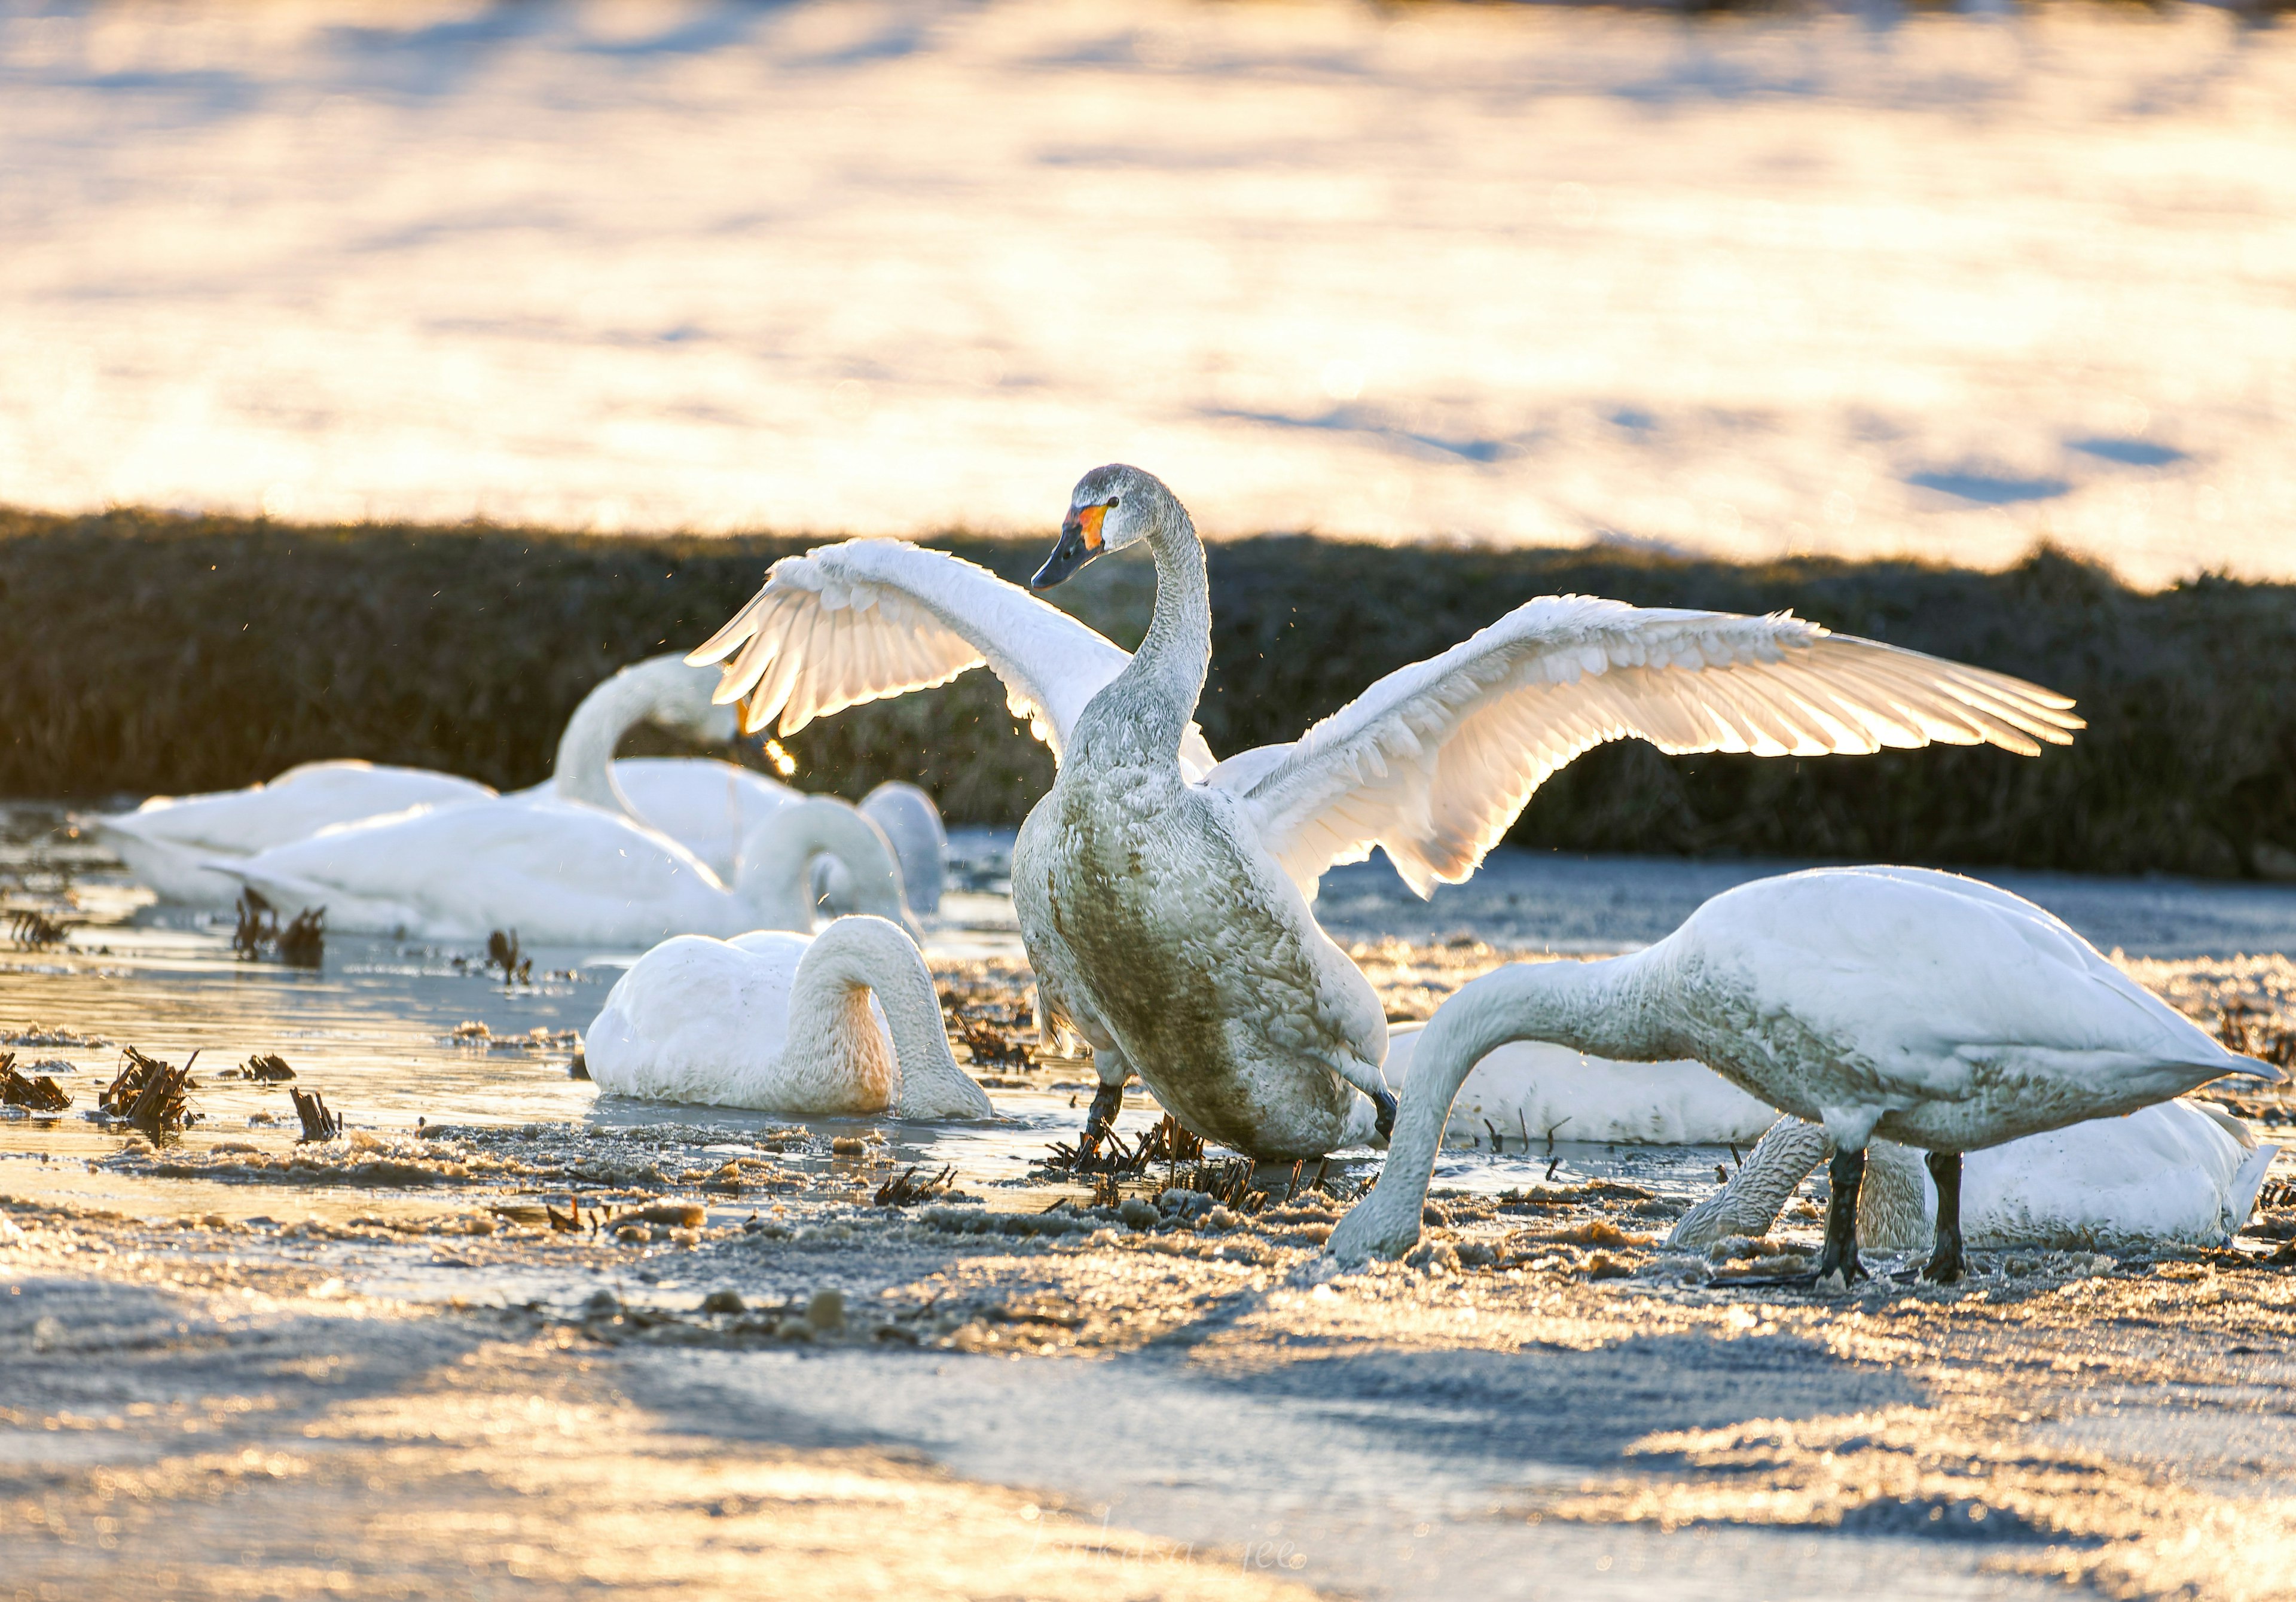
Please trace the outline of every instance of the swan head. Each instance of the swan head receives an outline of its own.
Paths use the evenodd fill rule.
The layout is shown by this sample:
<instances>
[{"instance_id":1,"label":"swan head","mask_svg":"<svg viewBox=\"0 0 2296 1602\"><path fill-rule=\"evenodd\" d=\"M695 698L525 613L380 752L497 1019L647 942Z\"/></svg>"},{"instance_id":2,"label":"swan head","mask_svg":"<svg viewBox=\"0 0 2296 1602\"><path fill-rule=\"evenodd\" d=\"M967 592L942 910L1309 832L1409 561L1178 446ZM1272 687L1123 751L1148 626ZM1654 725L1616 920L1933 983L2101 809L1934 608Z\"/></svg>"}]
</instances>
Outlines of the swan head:
<instances>
[{"instance_id":1,"label":"swan head","mask_svg":"<svg viewBox=\"0 0 2296 1602\"><path fill-rule=\"evenodd\" d=\"M1144 540L1162 521L1168 506L1177 505L1174 496L1160 480L1142 470L1120 464L1100 466L1085 474L1075 487L1054 551L1030 581L1030 589L1041 591L1063 582L1096 556Z\"/></svg>"}]
</instances>

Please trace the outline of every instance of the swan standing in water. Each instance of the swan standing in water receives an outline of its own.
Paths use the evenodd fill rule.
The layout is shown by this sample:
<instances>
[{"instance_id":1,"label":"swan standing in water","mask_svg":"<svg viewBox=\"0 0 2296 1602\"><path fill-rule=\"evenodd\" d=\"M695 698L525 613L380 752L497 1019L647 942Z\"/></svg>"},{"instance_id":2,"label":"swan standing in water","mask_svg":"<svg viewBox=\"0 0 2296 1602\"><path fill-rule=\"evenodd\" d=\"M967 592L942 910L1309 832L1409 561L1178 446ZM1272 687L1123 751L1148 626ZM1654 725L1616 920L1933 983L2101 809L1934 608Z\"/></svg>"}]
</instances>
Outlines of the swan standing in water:
<instances>
[{"instance_id":1,"label":"swan standing in water","mask_svg":"<svg viewBox=\"0 0 2296 1602\"><path fill-rule=\"evenodd\" d=\"M2278 1146L2260 1143L2238 1118L2206 1103L2180 1099L2149 1105L2125 1117L2089 1120L1967 1154L1962 1175L1961 1224L1964 1241L1971 1245L2068 1247L2154 1243L2220 1244L2247 1223ZM1764 1236L1803 1179L1833 1154L1823 1126L1789 1117L1777 1120L1721 1190L1685 1214L1667 1238L1669 1247L1697 1247L1730 1236ZM1920 1154L1892 1141L1872 1141L1857 1204L1857 1237L1861 1247L1904 1251L1924 1245L1933 1235L1939 1195Z\"/></svg>"},{"instance_id":2,"label":"swan standing in water","mask_svg":"<svg viewBox=\"0 0 2296 1602\"><path fill-rule=\"evenodd\" d=\"M776 563L763 590L689 661L726 662L720 701L748 696L750 729L778 717L783 733L851 704L944 682L986 660L1060 761L1055 783L1026 819L1013 853L1013 895L1047 1026L1088 1041L1102 1083L1086 1132L1103 1129L1132 1071L1192 1130L1266 1157L1308 1156L1365 1141L1386 1127L1395 1105L1380 1076L1388 1030L1377 995L1308 909L1324 869L1382 849L1418 893L1468 877L1547 775L1597 743L1637 735L1668 751L1810 755L1982 740L2029 753L2080 727L2062 699L2014 679L1828 631L1796 619L1648 609L1579 596L1532 600L1443 655L1392 672L1295 743L1247 752L1215 767L1191 719L1209 668L1210 616L1203 549L1186 512L1160 480L1119 464L1089 472L1075 489L1058 545L1031 587L1049 588L1103 552L1144 543L1158 574L1152 621L1136 655L965 562L890 542L855 541Z\"/></svg>"},{"instance_id":3,"label":"swan standing in water","mask_svg":"<svg viewBox=\"0 0 2296 1602\"><path fill-rule=\"evenodd\" d=\"M1855 1222L1867 1143L1875 1135L1923 1149L1939 1195L1930 1277L1949 1283L1964 1272L1960 1204L1963 1153L2170 1098L2226 1073L2278 1081L2280 1070L2234 1054L2128 977L2057 918L2022 899L1976 881L1918 868L1823 868L1742 884L1704 903L1671 935L1642 951L1598 962L1510 965L1464 986L1439 1007L1420 1046L1414 1085L1377 1186L1333 1230L1330 1249L1343 1263L1407 1251L1418 1239L1422 1208L1450 1099L1477 1062L1506 1040L1541 1039L1622 1060L1697 1059L1774 1106L1820 1126L1834 1147L1825 1243L1816 1277L1859 1280Z\"/></svg>"},{"instance_id":4,"label":"swan standing in water","mask_svg":"<svg viewBox=\"0 0 2296 1602\"><path fill-rule=\"evenodd\" d=\"M682 932L728 936L755 928L808 931L814 923L816 867L824 855L838 859L864 911L907 924L898 868L882 833L847 802L811 796L772 811L743 838L741 872L730 886L674 840L627 817L554 796L515 795L451 808L422 809L346 826L284 847L216 865L281 906L325 906L330 929L444 940L482 940L492 929L514 928L530 944L643 948Z\"/></svg>"},{"instance_id":5,"label":"swan standing in water","mask_svg":"<svg viewBox=\"0 0 2296 1602\"><path fill-rule=\"evenodd\" d=\"M1547 1141L1673 1145L1754 1142L1777 1121L1776 1111L1696 1061L1632 1063L1607 1061L1547 1041L1515 1040L1502 1044L1478 1062L1452 1100L1444 1137L1504 1148L1511 1140L1533 1145ZM1385 1079L1403 1102L1414 1096L1411 1079L1424 1025L1390 1024L1390 1047L1382 1065Z\"/></svg>"},{"instance_id":6,"label":"swan standing in water","mask_svg":"<svg viewBox=\"0 0 2296 1602\"><path fill-rule=\"evenodd\" d=\"M835 919L816 935L758 932L724 941L685 935L653 947L617 982L584 1038L587 1070L601 1089L619 1094L815 1117L892 1115L911 1120L992 1117L990 1099L954 1060L929 970L918 949L898 926L875 916Z\"/></svg>"},{"instance_id":7,"label":"swan standing in water","mask_svg":"<svg viewBox=\"0 0 2296 1602\"><path fill-rule=\"evenodd\" d=\"M204 906L227 906L239 891L239 881L206 865L218 859L240 858L309 837L326 828L422 806L434 807L495 800L492 787L452 774L352 760L299 764L270 781L235 791L150 799L133 812L90 817L79 820L163 901ZM550 791L618 811L630 810L617 787L611 760L614 745L633 725L652 719L704 741L727 743L738 733L732 710L711 705L709 676L667 654L626 668L591 690L570 717L559 743Z\"/></svg>"}]
</instances>

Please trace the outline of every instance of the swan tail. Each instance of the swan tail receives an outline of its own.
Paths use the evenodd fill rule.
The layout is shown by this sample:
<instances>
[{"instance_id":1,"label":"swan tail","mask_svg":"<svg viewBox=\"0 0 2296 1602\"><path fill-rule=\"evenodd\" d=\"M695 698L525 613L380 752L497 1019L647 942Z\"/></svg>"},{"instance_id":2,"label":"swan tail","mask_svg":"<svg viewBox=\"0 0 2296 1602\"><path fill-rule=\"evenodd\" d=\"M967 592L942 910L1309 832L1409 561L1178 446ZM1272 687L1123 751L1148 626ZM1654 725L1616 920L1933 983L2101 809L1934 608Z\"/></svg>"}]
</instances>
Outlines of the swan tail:
<instances>
[{"instance_id":1,"label":"swan tail","mask_svg":"<svg viewBox=\"0 0 2296 1602\"><path fill-rule=\"evenodd\" d=\"M2267 1172L2281 1148L2276 1144L2262 1144L2246 1155L2231 1181L2226 1199L2226 1210L2230 1231L2235 1234L2245 1226L2253 1213Z\"/></svg>"},{"instance_id":2,"label":"swan tail","mask_svg":"<svg viewBox=\"0 0 2296 1602\"><path fill-rule=\"evenodd\" d=\"M2235 1056L2221 1071L2222 1076L2249 1078L2269 1083L2284 1082L2288 1077L2285 1072L2271 1063L2252 1057Z\"/></svg>"}]
</instances>

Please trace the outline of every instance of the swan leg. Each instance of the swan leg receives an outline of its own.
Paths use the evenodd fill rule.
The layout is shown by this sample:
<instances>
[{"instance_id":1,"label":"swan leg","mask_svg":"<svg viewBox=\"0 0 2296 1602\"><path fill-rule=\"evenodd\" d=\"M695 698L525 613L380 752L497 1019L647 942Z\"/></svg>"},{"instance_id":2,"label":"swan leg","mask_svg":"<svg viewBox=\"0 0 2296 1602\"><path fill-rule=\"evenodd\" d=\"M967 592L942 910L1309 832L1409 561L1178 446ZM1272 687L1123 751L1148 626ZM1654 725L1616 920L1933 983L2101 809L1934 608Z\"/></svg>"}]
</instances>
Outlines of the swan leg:
<instances>
[{"instance_id":1,"label":"swan leg","mask_svg":"<svg viewBox=\"0 0 2296 1602\"><path fill-rule=\"evenodd\" d=\"M1865 1150L1837 1147L1828 1168L1831 1189L1824 1244L1815 1277L1822 1286L1828 1278L1838 1276L1845 1287L1867 1278L1859 1259L1857 1244L1857 1200L1866 1165Z\"/></svg>"},{"instance_id":2,"label":"swan leg","mask_svg":"<svg viewBox=\"0 0 2296 1602\"><path fill-rule=\"evenodd\" d=\"M1939 1284L1955 1284L1964 1277L1966 1270L1960 1225L1960 1199L1963 1161L1960 1153L1929 1153L1925 1160L1938 1194L1934 1253L1922 1270L1924 1277Z\"/></svg>"},{"instance_id":3,"label":"swan leg","mask_svg":"<svg viewBox=\"0 0 2296 1602\"><path fill-rule=\"evenodd\" d=\"M1095 1069L1101 1081L1090 1105L1079 1147L1088 1151L1109 1133L1122 1106L1123 1089L1132 1072L1123 1056L1112 1046L1095 1047Z\"/></svg>"}]
</instances>

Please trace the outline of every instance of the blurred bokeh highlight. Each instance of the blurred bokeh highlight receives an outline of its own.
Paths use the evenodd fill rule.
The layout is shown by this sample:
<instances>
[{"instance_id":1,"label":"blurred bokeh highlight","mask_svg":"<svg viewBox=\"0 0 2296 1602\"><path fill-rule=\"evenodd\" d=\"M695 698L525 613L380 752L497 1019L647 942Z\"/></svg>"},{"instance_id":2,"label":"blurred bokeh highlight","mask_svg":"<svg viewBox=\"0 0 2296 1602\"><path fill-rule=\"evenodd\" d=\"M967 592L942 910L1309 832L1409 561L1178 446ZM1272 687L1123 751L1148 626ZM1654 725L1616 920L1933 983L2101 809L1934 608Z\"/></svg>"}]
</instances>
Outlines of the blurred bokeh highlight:
<instances>
[{"instance_id":1,"label":"blurred bokeh highlight","mask_svg":"<svg viewBox=\"0 0 2296 1602\"><path fill-rule=\"evenodd\" d=\"M2296 577L2296 30L2200 7L1710 14L1532 7L1053 0L472 4L467 0L81 5L10 0L0 25L0 503L68 512L123 503L312 520L480 518L582 529L1041 531L1082 467L1121 457L1162 472L1216 535L1300 529L1377 538L1627 544L1756 561L1803 552L2005 565L2046 538L2150 586L2202 571Z\"/></svg>"}]
</instances>

